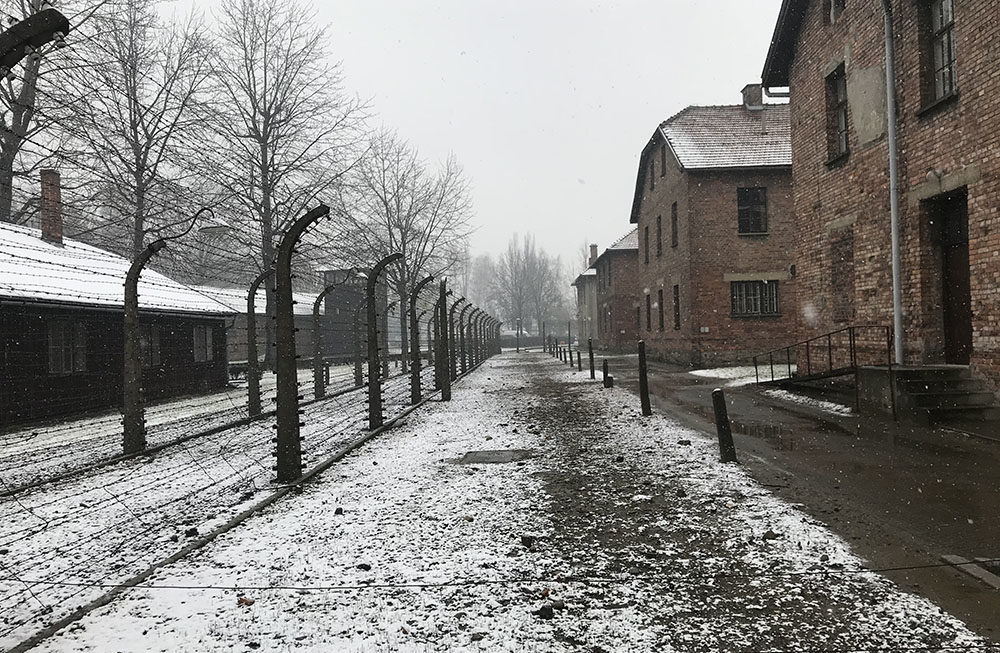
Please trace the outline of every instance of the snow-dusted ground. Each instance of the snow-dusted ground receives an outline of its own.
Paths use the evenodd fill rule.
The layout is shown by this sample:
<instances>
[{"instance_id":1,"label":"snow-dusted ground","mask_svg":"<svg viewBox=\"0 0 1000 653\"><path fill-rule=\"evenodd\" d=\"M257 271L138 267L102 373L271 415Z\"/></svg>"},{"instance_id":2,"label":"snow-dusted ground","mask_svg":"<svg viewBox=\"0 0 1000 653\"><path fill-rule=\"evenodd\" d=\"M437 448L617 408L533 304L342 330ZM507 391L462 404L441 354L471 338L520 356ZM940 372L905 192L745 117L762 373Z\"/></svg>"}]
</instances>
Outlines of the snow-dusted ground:
<instances>
[{"instance_id":1,"label":"snow-dusted ground","mask_svg":"<svg viewBox=\"0 0 1000 653\"><path fill-rule=\"evenodd\" d=\"M121 413L115 412L105 415L41 425L0 433L0 485L5 489L18 487L121 454L122 440ZM150 447L176 440L189 434L234 422L247 417L245 380L219 392L158 403L146 408L147 438ZM330 383L327 388L328 394L353 385L353 368L349 366L333 366L330 370ZM262 405L266 410L273 408L276 380L274 373L265 373L261 380ZM308 389L306 396L312 398L312 370L299 370L298 379L301 388Z\"/></svg>"},{"instance_id":2,"label":"snow-dusted ground","mask_svg":"<svg viewBox=\"0 0 1000 653\"><path fill-rule=\"evenodd\" d=\"M689 374L696 376L728 381L725 385L731 387L756 383L759 375L760 381L771 380L771 367L765 364L758 367L755 373L754 366L734 366L695 370L690 371ZM774 379L786 378L796 373L797 368L794 364L789 367L783 363L775 363L774 370Z\"/></svg>"},{"instance_id":3,"label":"snow-dusted ground","mask_svg":"<svg viewBox=\"0 0 1000 653\"><path fill-rule=\"evenodd\" d=\"M661 416L640 419L633 394L607 389L539 354L510 354L491 361L456 387L451 404L431 404L326 472L299 496L290 496L188 558L156 572L150 580L41 644L42 651L591 651L673 651L934 650L951 645L964 648L984 644L954 619L864 568L847 544L804 513L772 496L737 466L719 465L714 442ZM534 457L500 464L455 464L466 452L482 449L527 449ZM98 582L102 575L84 569L74 577Z\"/></svg>"},{"instance_id":4,"label":"snow-dusted ground","mask_svg":"<svg viewBox=\"0 0 1000 653\"><path fill-rule=\"evenodd\" d=\"M848 406L837 403L814 398L779 389L766 389L762 391L765 395L820 410L839 415L852 415L852 409Z\"/></svg>"},{"instance_id":5,"label":"snow-dusted ground","mask_svg":"<svg viewBox=\"0 0 1000 653\"><path fill-rule=\"evenodd\" d=\"M273 476L273 418L170 446L153 457L129 460L0 499L0 649L6 649L52 620L103 593L99 588L79 587L72 583L120 583L183 547L191 536L206 532L268 494ZM323 460L367 427L366 393L358 390L305 407L301 431L306 469ZM409 378L393 377L384 384L384 413L388 418L399 413L409 404ZM424 388L432 379L432 370L424 370Z\"/></svg>"}]
</instances>

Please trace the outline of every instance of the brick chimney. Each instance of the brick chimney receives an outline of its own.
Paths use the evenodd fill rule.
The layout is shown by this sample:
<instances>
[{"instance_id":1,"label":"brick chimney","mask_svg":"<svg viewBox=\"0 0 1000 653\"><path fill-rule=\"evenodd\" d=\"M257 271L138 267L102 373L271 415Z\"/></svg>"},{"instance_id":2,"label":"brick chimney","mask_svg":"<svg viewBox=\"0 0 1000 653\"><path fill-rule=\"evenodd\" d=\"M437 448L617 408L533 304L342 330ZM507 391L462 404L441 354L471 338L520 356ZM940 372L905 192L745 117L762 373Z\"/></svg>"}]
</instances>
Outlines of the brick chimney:
<instances>
[{"instance_id":1,"label":"brick chimney","mask_svg":"<svg viewBox=\"0 0 1000 653\"><path fill-rule=\"evenodd\" d=\"M41 199L40 203L41 225L41 234L43 240L59 245L63 244L63 229L61 195L60 175L57 170L49 169L43 169L40 174L41 182Z\"/></svg>"},{"instance_id":2,"label":"brick chimney","mask_svg":"<svg viewBox=\"0 0 1000 653\"><path fill-rule=\"evenodd\" d=\"M759 111L764 109L762 91L762 85L758 83L745 85L742 90L743 104L746 109L752 111Z\"/></svg>"},{"instance_id":3,"label":"brick chimney","mask_svg":"<svg viewBox=\"0 0 1000 653\"><path fill-rule=\"evenodd\" d=\"M597 244L590 244L590 249L588 266L593 266L598 256L598 248Z\"/></svg>"}]
</instances>

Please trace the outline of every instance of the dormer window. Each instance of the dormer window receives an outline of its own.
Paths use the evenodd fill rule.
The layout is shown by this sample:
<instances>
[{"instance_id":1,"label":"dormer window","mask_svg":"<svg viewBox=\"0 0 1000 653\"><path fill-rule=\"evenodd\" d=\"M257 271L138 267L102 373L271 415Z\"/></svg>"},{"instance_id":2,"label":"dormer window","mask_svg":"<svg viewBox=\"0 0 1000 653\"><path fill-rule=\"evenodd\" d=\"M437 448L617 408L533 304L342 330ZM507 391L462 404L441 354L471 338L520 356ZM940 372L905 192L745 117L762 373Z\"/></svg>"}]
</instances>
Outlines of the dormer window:
<instances>
[{"instance_id":1,"label":"dormer window","mask_svg":"<svg viewBox=\"0 0 1000 653\"><path fill-rule=\"evenodd\" d=\"M846 7L846 0L824 0L824 18L827 24L832 24L837 22Z\"/></svg>"}]
</instances>

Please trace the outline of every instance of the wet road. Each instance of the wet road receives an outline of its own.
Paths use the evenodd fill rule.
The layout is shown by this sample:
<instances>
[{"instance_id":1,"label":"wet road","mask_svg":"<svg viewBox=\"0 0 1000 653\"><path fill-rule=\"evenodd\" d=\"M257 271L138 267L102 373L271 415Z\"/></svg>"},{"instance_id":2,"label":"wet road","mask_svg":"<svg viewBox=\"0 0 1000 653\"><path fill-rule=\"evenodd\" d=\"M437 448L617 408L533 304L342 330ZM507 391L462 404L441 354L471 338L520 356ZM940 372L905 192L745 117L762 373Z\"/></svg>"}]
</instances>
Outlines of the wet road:
<instances>
[{"instance_id":1,"label":"wet road","mask_svg":"<svg viewBox=\"0 0 1000 653\"><path fill-rule=\"evenodd\" d=\"M853 545L856 551L879 567L939 564L941 555L954 554L969 558L1000 558L1000 508L996 505L1000 483L1000 443L977 439L942 429L885 424L811 409L763 395L754 385L727 387L724 380L694 377L678 367L649 362L649 383L654 407L714 435L710 390L724 385L740 458L759 481L787 500L798 504ZM925 596L962 619L980 634L1000 641L1000 592L949 567L900 571L888 575L903 588ZM637 358L633 356L607 356L616 384L637 392ZM599 374L603 356L595 354Z\"/></svg>"}]
</instances>

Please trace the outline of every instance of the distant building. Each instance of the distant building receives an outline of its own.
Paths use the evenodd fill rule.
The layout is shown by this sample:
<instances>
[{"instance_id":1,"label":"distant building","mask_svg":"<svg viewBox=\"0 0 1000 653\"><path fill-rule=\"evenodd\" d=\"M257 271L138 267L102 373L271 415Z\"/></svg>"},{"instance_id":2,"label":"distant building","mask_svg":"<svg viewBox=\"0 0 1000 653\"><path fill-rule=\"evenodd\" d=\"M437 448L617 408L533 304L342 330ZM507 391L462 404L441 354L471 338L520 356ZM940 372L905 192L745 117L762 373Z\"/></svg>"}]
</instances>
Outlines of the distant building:
<instances>
[{"instance_id":1,"label":"distant building","mask_svg":"<svg viewBox=\"0 0 1000 653\"><path fill-rule=\"evenodd\" d=\"M726 106L690 106L659 125L640 154L631 218L638 231L638 273L630 281L637 290L639 335L652 355L687 364L722 362L787 344L796 334L793 244L795 240L788 105L762 103L761 85L753 84L744 87L742 104Z\"/></svg>"},{"instance_id":2,"label":"distant building","mask_svg":"<svg viewBox=\"0 0 1000 653\"><path fill-rule=\"evenodd\" d=\"M593 266L597 258L597 244L591 244L589 251L588 268L579 274L571 285L577 290L577 309L576 313L577 323L576 332L579 336L581 344L585 344L588 339L592 339L597 344L597 326L599 318L599 309L597 301L597 274Z\"/></svg>"},{"instance_id":3,"label":"distant building","mask_svg":"<svg viewBox=\"0 0 1000 653\"><path fill-rule=\"evenodd\" d=\"M638 339L639 309L639 294L636 283L638 272L638 239L637 230L633 230L610 246L594 260L593 267L596 272L596 298L598 310L597 329L597 343L603 348L618 351L634 351Z\"/></svg>"},{"instance_id":4,"label":"distant building","mask_svg":"<svg viewBox=\"0 0 1000 653\"><path fill-rule=\"evenodd\" d=\"M906 364L941 363L968 365L1000 384L1000 304L995 300L1000 277L1000 240L997 235L1000 198L1000 79L996 52L1000 37L1000 5L994 0L891 0L895 46L903 326ZM799 306L805 335L820 334L848 324L893 324L885 63L884 16L880 3L783 1L763 73L763 83L769 87L788 87L791 95L791 142L797 223Z\"/></svg>"},{"instance_id":5,"label":"distant building","mask_svg":"<svg viewBox=\"0 0 1000 653\"><path fill-rule=\"evenodd\" d=\"M43 230L0 223L0 425L121 406L123 391L123 359L124 281L131 262L119 256L63 237L60 219L43 219ZM219 302L147 268L139 279L139 323L144 395L148 399L207 392L227 385L226 325L230 310Z\"/></svg>"}]
</instances>

